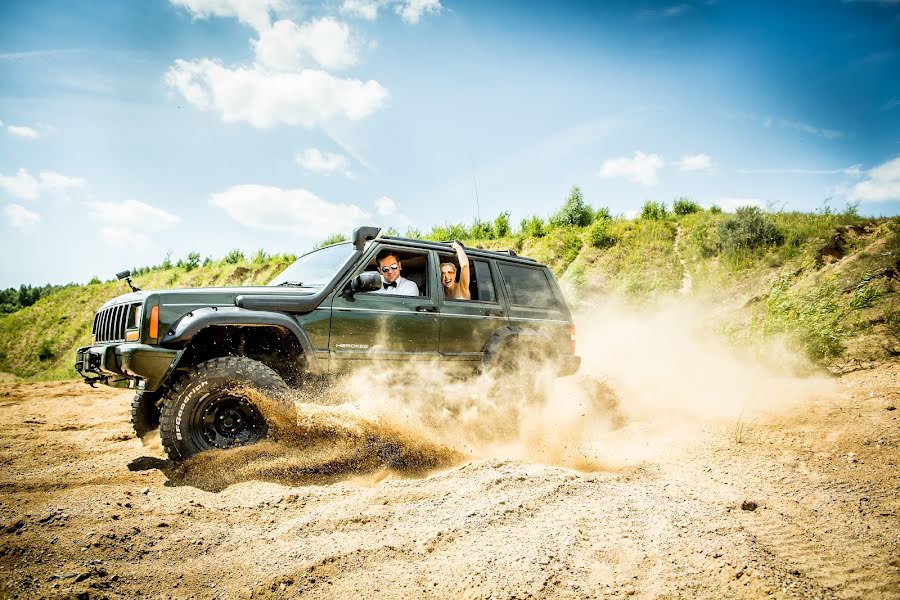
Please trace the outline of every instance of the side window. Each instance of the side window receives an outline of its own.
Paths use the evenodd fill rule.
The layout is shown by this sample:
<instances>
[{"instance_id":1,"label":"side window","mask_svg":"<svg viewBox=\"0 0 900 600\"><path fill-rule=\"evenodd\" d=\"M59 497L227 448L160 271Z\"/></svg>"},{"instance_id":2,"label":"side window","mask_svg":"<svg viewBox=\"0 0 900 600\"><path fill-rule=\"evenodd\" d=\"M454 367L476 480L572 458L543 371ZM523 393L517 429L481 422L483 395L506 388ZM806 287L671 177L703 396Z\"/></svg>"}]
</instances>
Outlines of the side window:
<instances>
[{"instance_id":1,"label":"side window","mask_svg":"<svg viewBox=\"0 0 900 600\"><path fill-rule=\"evenodd\" d=\"M472 291L472 299L488 302L496 302L497 298L489 264L485 261L479 260L470 261L473 266L472 271L472 276L473 280L471 285Z\"/></svg>"},{"instance_id":2,"label":"side window","mask_svg":"<svg viewBox=\"0 0 900 600\"><path fill-rule=\"evenodd\" d=\"M391 249L393 254L398 260L397 264L400 266L400 277L407 279L415 283L418 288L419 296L429 296L430 292L428 288L430 280L428 276L429 267L428 254L424 252L418 252L403 250L399 249ZM377 254L371 258L363 271L378 271Z\"/></svg>"},{"instance_id":3,"label":"side window","mask_svg":"<svg viewBox=\"0 0 900 600\"><path fill-rule=\"evenodd\" d=\"M497 298L489 264L485 261L476 259L469 258L470 266L470 278L469 289L472 301L496 302ZM439 254L439 260L440 264L449 263L453 264L457 269L457 274L456 281L459 281L459 270L457 258L448 254ZM465 302L467 300L458 300L455 301Z\"/></svg>"},{"instance_id":4,"label":"side window","mask_svg":"<svg viewBox=\"0 0 900 600\"><path fill-rule=\"evenodd\" d=\"M511 304L515 305L554 309L559 307L546 274L542 269L500 263L499 268L509 294Z\"/></svg>"}]
</instances>

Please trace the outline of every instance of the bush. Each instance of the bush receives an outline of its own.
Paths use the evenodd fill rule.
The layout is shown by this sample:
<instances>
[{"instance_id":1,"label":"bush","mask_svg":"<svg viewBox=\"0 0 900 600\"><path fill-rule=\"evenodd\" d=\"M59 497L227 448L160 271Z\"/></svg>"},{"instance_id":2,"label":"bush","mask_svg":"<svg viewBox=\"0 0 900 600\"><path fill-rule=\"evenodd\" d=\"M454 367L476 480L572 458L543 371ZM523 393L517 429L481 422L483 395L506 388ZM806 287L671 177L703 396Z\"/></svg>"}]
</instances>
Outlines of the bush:
<instances>
[{"instance_id":1,"label":"bush","mask_svg":"<svg viewBox=\"0 0 900 600\"><path fill-rule=\"evenodd\" d=\"M679 197L673 203L672 212L676 215L685 215L702 211L703 209L700 205L686 197Z\"/></svg>"},{"instance_id":2,"label":"bush","mask_svg":"<svg viewBox=\"0 0 900 600\"><path fill-rule=\"evenodd\" d=\"M561 208L553 215L550 218L550 224L555 227L583 227L589 225L593 219L593 212L591 208L584 203L583 195L579 187L573 186L568 197Z\"/></svg>"},{"instance_id":3,"label":"bush","mask_svg":"<svg viewBox=\"0 0 900 600\"><path fill-rule=\"evenodd\" d=\"M667 216L667 211L664 203L647 200L643 205L640 218L644 220L664 220Z\"/></svg>"},{"instance_id":4,"label":"bush","mask_svg":"<svg viewBox=\"0 0 900 600\"><path fill-rule=\"evenodd\" d=\"M37 356L40 361L45 361L50 359L54 357L54 353L50 339L42 341L37 350Z\"/></svg>"},{"instance_id":5,"label":"bush","mask_svg":"<svg viewBox=\"0 0 900 600\"><path fill-rule=\"evenodd\" d=\"M718 230L721 247L727 251L733 252L739 249L753 249L769 245L777 245L783 242L784 237L776 226L760 208L755 206L745 206L737 208L735 216L721 221L718 225Z\"/></svg>"},{"instance_id":6,"label":"bush","mask_svg":"<svg viewBox=\"0 0 900 600\"><path fill-rule=\"evenodd\" d=\"M259 249L254 256L252 260L253 264L263 264L268 261L269 257L267 253L263 249Z\"/></svg>"},{"instance_id":7,"label":"bush","mask_svg":"<svg viewBox=\"0 0 900 600\"><path fill-rule=\"evenodd\" d=\"M511 228L509 218L511 213L507 212L501 212L494 221L493 228L495 237L500 238L505 237L511 234Z\"/></svg>"},{"instance_id":8,"label":"bush","mask_svg":"<svg viewBox=\"0 0 900 600\"><path fill-rule=\"evenodd\" d=\"M522 219L521 224L521 234L528 237L543 238L546 234L546 228L543 219L536 215L529 218Z\"/></svg>"},{"instance_id":9,"label":"bush","mask_svg":"<svg viewBox=\"0 0 900 600\"><path fill-rule=\"evenodd\" d=\"M611 213L607 207L599 207L595 212L593 216L593 221L611 221L612 219Z\"/></svg>"},{"instance_id":10,"label":"bush","mask_svg":"<svg viewBox=\"0 0 900 600\"><path fill-rule=\"evenodd\" d=\"M196 268L200 266L200 262L201 258L198 252L194 252L189 253L184 261L184 267L187 271L191 271Z\"/></svg>"},{"instance_id":11,"label":"bush","mask_svg":"<svg viewBox=\"0 0 900 600\"><path fill-rule=\"evenodd\" d=\"M607 248L613 246L617 241L615 237L610 231L610 220L598 220L593 222L588 231L588 241L591 246L598 248Z\"/></svg>"},{"instance_id":12,"label":"bush","mask_svg":"<svg viewBox=\"0 0 900 600\"><path fill-rule=\"evenodd\" d=\"M468 235L462 236L466 238L479 239L494 239L494 231L491 223L477 220L473 224L468 233ZM455 239L461 239L460 237Z\"/></svg>"},{"instance_id":13,"label":"bush","mask_svg":"<svg viewBox=\"0 0 900 600\"><path fill-rule=\"evenodd\" d=\"M722 211L721 207L716 204L712 204L708 209L711 214L720 214L723 212Z\"/></svg>"},{"instance_id":14,"label":"bush","mask_svg":"<svg viewBox=\"0 0 900 600\"><path fill-rule=\"evenodd\" d=\"M228 264L236 264L245 260L245 256L241 250L237 249L233 249L225 255L225 256L222 260L223 263Z\"/></svg>"}]
</instances>

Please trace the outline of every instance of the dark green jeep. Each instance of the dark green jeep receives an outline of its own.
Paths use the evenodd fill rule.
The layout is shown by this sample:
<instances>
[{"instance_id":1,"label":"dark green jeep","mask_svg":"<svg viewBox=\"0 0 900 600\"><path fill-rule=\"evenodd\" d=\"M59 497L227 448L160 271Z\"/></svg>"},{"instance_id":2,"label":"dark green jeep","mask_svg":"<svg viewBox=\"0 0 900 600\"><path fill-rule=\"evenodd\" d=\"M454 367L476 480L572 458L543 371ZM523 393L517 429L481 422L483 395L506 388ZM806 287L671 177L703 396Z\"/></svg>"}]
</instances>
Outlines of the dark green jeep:
<instances>
[{"instance_id":1,"label":"dark green jeep","mask_svg":"<svg viewBox=\"0 0 900 600\"><path fill-rule=\"evenodd\" d=\"M352 242L335 244L304 255L266 286L136 291L109 300L95 315L92 346L78 348L75 367L88 383L137 389L132 405L132 424L139 437L159 426L164 449L175 462L204 450L253 443L266 436L269 427L254 402L252 389L280 392L301 385L310 377L334 373L375 361L423 361L473 372L518 364L523 357L537 364L552 364L557 377L576 373L581 359L574 355L574 325L565 300L549 268L510 252L468 249L471 300L445 299L440 277L440 264L457 261L449 244L383 236L377 227L355 229ZM403 277L417 285L419 295L384 294L375 256L387 248L401 262Z\"/></svg>"}]
</instances>

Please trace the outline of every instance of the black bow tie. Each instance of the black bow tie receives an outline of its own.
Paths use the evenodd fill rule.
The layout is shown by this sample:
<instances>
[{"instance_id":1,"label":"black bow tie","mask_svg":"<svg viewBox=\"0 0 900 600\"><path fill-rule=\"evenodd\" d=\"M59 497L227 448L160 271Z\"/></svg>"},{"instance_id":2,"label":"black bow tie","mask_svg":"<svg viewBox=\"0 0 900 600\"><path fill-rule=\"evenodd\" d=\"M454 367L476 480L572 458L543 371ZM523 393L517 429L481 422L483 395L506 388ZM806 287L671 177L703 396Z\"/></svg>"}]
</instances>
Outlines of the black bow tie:
<instances>
[{"instance_id":1,"label":"black bow tie","mask_svg":"<svg viewBox=\"0 0 900 600\"><path fill-rule=\"evenodd\" d=\"M393 282L384 282L383 285L386 288L392 287L396 288L397 286L397 282L395 281Z\"/></svg>"}]
</instances>

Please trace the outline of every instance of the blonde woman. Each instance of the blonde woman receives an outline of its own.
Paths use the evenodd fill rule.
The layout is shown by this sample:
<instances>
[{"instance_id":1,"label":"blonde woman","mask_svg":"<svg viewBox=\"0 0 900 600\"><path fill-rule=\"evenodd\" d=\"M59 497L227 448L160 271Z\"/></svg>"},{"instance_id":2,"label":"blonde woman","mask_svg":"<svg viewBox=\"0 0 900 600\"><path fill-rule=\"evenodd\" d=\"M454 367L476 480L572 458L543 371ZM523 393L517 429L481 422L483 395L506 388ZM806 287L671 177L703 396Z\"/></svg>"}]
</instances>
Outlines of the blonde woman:
<instances>
[{"instance_id":1,"label":"blonde woman","mask_svg":"<svg viewBox=\"0 0 900 600\"><path fill-rule=\"evenodd\" d=\"M453 263L447 262L441 263L440 267L442 284L444 289L445 297L449 299L460 299L471 300L471 294L469 287L470 281L469 262L462 245L455 241L449 246L456 252L459 264L459 279L457 282L457 267Z\"/></svg>"}]
</instances>

